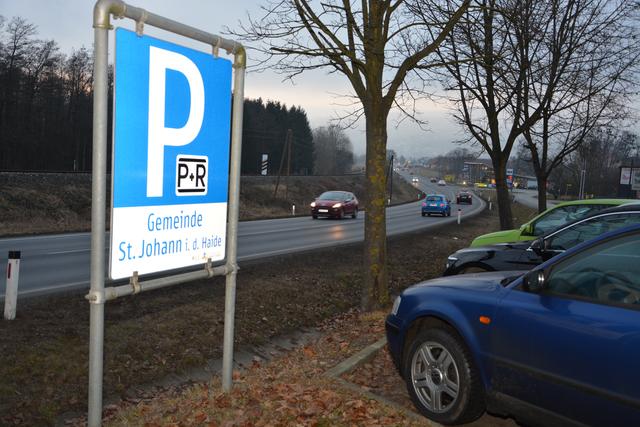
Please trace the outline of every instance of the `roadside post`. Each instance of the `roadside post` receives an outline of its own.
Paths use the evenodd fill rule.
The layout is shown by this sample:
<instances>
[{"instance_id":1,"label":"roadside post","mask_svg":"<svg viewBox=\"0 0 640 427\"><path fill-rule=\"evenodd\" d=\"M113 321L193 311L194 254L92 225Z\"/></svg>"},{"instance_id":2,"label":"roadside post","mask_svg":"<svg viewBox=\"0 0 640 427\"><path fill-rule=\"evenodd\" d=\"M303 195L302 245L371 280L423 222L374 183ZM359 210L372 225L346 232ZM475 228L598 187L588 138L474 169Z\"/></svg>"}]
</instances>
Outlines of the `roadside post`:
<instances>
[{"instance_id":1,"label":"roadside post","mask_svg":"<svg viewBox=\"0 0 640 427\"><path fill-rule=\"evenodd\" d=\"M460 225L461 221L461 216L462 212L461 208L458 208L457 213L457 224Z\"/></svg>"},{"instance_id":2,"label":"roadside post","mask_svg":"<svg viewBox=\"0 0 640 427\"><path fill-rule=\"evenodd\" d=\"M90 304L88 426L101 426L104 334L104 304L119 297L214 276L226 275L222 379L223 391L230 391L232 386L233 345L237 265L237 238L240 180L240 168L246 52L241 44L152 13L119 0L98 0L94 5L93 21L94 35L92 216L90 292L86 297ZM129 278L129 283L105 288L105 227L108 106L108 34L112 28L111 17L132 19L136 25L135 33L119 27L116 31L113 164L111 206L111 242L109 254L109 279ZM204 52L143 35L146 24L209 46L210 51ZM146 280L144 274L191 267L189 271ZM220 48L233 57L233 62L218 57ZM164 102L168 92L171 102Z\"/></svg>"},{"instance_id":3,"label":"roadside post","mask_svg":"<svg viewBox=\"0 0 640 427\"><path fill-rule=\"evenodd\" d=\"M5 298L4 317L7 320L14 320L16 315L17 305L18 287L19 273L20 259L21 255L20 251L9 251L8 258L6 284Z\"/></svg>"}]
</instances>

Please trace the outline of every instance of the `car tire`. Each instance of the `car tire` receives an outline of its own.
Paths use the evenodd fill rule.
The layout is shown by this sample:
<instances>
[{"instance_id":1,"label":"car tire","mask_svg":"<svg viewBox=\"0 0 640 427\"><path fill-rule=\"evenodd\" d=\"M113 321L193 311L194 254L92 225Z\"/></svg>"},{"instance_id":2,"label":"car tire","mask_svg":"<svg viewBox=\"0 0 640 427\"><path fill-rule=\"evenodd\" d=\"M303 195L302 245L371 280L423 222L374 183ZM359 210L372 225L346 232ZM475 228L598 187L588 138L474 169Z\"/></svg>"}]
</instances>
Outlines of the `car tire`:
<instances>
[{"instance_id":1,"label":"car tire","mask_svg":"<svg viewBox=\"0 0 640 427\"><path fill-rule=\"evenodd\" d=\"M352 214L352 218L355 219L357 219L358 215L358 210L359 209L355 208Z\"/></svg>"},{"instance_id":2,"label":"car tire","mask_svg":"<svg viewBox=\"0 0 640 427\"><path fill-rule=\"evenodd\" d=\"M414 404L421 414L430 419L443 424L462 424L472 422L481 416L485 410L485 392L477 369L466 347L455 331L445 325L424 330L417 334L410 346L404 365L404 376L408 392Z\"/></svg>"},{"instance_id":3,"label":"car tire","mask_svg":"<svg viewBox=\"0 0 640 427\"><path fill-rule=\"evenodd\" d=\"M447 215L449 218L451 215L451 210L448 210Z\"/></svg>"},{"instance_id":4,"label":"car tire","mask_svg":"<svg viewBox=\"0 0 640 427\"><path fill-rule=\"evenodd\" d=\"M318 216L316 215L312 215L312 219L315 219L313 220L318 219Z\"/></svg>"},{"instance_id":5,"label":"car tire","mask_svg":"<svg viewBox=\"0 0 640 427\"><path fill-rule=\"evenodd\" d=\"M430 218L431 214L432 213L427 213L427 217L428 215Z\"/></svg>"}]
</instances>

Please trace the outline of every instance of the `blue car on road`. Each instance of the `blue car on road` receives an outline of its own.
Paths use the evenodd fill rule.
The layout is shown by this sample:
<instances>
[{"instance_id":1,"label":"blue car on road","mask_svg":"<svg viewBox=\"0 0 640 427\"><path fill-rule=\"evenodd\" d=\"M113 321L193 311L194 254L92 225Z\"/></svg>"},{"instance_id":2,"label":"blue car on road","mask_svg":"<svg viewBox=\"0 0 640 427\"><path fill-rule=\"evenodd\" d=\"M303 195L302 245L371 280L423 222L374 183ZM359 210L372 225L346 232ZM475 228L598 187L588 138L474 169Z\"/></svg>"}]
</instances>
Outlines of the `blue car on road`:
<instances>
[{"instance_id":1,"label":"blue car on road","mask_svg":"<svg viewBox=\"0 0 640 427\"><path fill-rule=\"evenodd\" d=\"M432 214L438 214L444 216L451 216L451 202L445 195L441 194L428 194L422 202L421 211L422 216L429 216Z\"/></svg>"},{"instance_id":2,"label":"blue car on road","mask_svg":"<svg viewBox=\"0 0 640 427\"><path fill-rule=\"evenodd\" d=\"M404 379L413 402L424 416L444 424L467 423L481 416L484 411L512 416L525 425L577 425L622 426L640 425L640 244L640 225L633 225L603 235L575 247L527 272L505 271L446 277L420 283L405 290L396 300L386 322L388 347L395 364Z\"/></svg>"}]
</instances>

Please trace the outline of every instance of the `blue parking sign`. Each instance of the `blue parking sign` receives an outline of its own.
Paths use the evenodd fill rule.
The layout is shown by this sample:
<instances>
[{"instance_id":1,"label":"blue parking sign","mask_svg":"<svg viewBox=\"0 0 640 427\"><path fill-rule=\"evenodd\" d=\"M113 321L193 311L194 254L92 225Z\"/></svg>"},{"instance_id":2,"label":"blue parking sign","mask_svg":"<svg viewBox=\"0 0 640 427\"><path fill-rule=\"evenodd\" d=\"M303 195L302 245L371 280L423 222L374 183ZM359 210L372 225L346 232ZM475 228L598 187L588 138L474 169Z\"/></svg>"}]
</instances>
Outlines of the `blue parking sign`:
<instances>
[{"instance_id":1,"label":"blue parking sign","mask_svg":"<svg viewBox=\"0 0 640 427\"><path fill-rule=\"evenodd\" d=\"M205 53L119 28L116 32L114 126L110 268L109 273L112 279L128 277L134 273L143 274L225 259L231 107L231 62Z\"/></svg>"}]
</instances>

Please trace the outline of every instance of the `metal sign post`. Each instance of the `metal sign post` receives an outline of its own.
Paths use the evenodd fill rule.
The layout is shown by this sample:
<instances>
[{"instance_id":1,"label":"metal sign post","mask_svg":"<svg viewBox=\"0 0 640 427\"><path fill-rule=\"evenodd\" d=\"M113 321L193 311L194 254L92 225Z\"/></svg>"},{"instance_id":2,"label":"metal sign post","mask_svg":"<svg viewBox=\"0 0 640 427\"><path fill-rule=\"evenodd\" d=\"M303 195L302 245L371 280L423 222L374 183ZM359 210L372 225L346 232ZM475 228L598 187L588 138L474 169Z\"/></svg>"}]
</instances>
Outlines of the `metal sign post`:
<instances>
[{"instance_id":1,"label":"metal sign post","mask_svg":"<svg viewBox=\"0 0 640 427\"><path fill-rule=\"evenodd\" d=\"M241 145L246 54L241 44L151 13L118 0L100 0L95 3L93 21L95 43L94 73L92 207L91 256L91 287L87 298L90 303L90 333L88 426L101 425L102 409L104 319L104 303L119 297L217 275L226 275L226 289L222 379L224 391L230 391L232 384L233 342L237 262L237 234L239 202ZM105 288L105 237L106 177L108 109L107 74L108 36L112 18L128 18L136 21L136 32L141 38L145 24L211 45L213 56L217 57L220 48L234 56L233 71L233 95L229 170L225 253L215 251L213 256L203 250L204 240L196 246L200 255L191 257L191 261L166 262L171 267L203 263L203 270L142 281L138 279L138 268L146 268L147 264L133 262L137 257L127 243L112 241L112 245L117 244L116 261L132 261L115 269L113 277L131 274L129 284ZM150 121L156 116L156 126L148 124L150 139L154 129L161 132L183 131L181 143L175 144L176 139L154 135L167 143L160 145L151 140L146 146L150 151L157 147L153 154L147 152L147 174L162 178L168 173L173 173L175 197L207 194L216 187L210 185L210 156L199 154L198 150L172 154L176 162L172 171L151 168L150 156L157 160L164 157L165 145L190 145L200 132L202 105L193 104L200 99L192 93L189 118L183 128L164 128L164 111L146 115ZM153 218L148 212L141 216L147 220L148 231L170 228L187 223L192 228L205 226L207 216L215 215L203 211L202 217L198 212L181 215L164 214ZM191 91L200 89L198 60L181 59L189 53L167 54L160 51L160 56L146 63L151 69L151 63L164 64L179 62L184 65L176 70L187 76ZM183 244L177 240L167 241L167 246L151 244L147 253L142 244L138 248L144 256L157 254L156 246L163 256L182 252ZM148 179L146 197L162 196L162 183ZM165 74L162 70L153 81L164 91ZM212 262L217 256L226 260L225 264L213 267ZM221 239L213 239L215 244L223 244ZM219 193L214 202L222 203ZM161 48L165 47L162 41L157 41ZM162 103L154 103L154 109ZM223 230L214 236L225 234Z\"/></svg>"}]
</instances>

